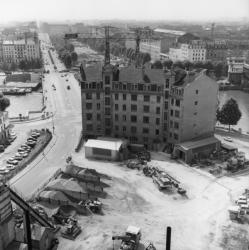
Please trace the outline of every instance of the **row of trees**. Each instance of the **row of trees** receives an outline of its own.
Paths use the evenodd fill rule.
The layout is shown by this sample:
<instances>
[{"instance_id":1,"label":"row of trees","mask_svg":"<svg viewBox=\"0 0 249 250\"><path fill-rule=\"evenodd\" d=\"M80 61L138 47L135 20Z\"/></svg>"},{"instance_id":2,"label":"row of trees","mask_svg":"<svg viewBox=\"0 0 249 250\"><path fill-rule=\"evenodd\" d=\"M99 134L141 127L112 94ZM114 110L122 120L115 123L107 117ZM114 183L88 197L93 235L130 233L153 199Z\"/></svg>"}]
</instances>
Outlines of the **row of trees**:
<instances>
[{"instance_id":1,"label":"row of trees","mask_svg":"<svg viewBox=\"0 0 249 250\"><path fill-rule=\"evenodd\" d=\"M183 69L190 70L196 69L203 68L210 70L213 70L216 77L219 78L223 76L227 76L228 67L227 64L225 64L221 62L214 62L214 63L210 61L204 62L192 62L185 60L187 61L178 61L174 62L171 60L167 60L163 62L159 61L155 61L152 65L153 68L161 69L164 67L168 68L168 69L172 67L178 67Z\"/></svg>"},{"instance_id":2,"label":"row of trees","mask_svg":"<svg viewBox=\"0 0 249 250\"><path fill-rule=\"evenodd\" d=\"M18 64L13 62L11 64L3 63L0 67L1 70L6 71L14 71L18 69L18 68L22 70L37 69L43 68L42 67L42 60L40 59L34 59L30 60L21 60Z\"/></svg>"},{"instance_id":3,"label":"row of trees","mask_svg":"<svg viewBox=\"0 0 249 250\"><path fill-rule=\"evenodd\" d=\"M58 51L60 59L61 59L67 68L71 68L77 61L78 60L78 56L76 52L75 53L73 44L66 44L64 47L59 49Z\"/></svg>"}]
</instances>

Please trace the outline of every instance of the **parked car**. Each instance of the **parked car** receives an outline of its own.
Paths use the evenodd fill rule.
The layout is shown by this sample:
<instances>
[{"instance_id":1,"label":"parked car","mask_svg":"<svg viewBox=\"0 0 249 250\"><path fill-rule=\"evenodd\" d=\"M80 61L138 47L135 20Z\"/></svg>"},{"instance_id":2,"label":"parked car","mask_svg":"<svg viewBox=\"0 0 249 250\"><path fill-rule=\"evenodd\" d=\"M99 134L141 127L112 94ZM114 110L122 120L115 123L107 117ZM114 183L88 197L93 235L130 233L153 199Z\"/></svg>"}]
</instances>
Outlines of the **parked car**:
<instances>
[{"instance_id":1,"label":"parked car","mask_svg":"<svg viewBox=\"0 0 249 250\"><path fill-rule=\"evenodd\" d=\"M21 152L20 153L23 158L26 158L28 156L29 152L25 151L23 151Z\"/></svg>"},{"instance_id":2,"label":"parked car","mask_svg":"<svg viewBox=\"0 0 249 250\"><path fill-rule=\"evenodd\" d=\"M3 175L8 174L10 171L11 170L5 169L0 169L0 174Z\"/></svg>"},{"instance_id":3,"label":"parked car","mask_svg":"<svg viewBox=\"0 0 249 250\"><path fill-rule=\"evenodd\" d=\"M6 164L6 169L10 170L11 171L16 169L16 166L15 166L11 164L7 165Z\"/></svg>"},{"instance_id":4,"label":"parked car","mask_svg":"<svg viewBox=\"0 0 249 250\"><path fill-rule=\"evenodd\" d=\"M37 141L37 138L30 136L27 140L27 141L30 140Z\"/></svg>"},{"instance_id":5,"label":"parked car","mask_svg":"<svg viewBox=\"0 0 249 250\"><path fill-rule=\"evenodd\" d=\"M27 142L27 145L31 146L29 147L34 147L36 144L36 142L32 141L33 142L29 141L31 142Z\"/></svg>"},{"instance_id":6,"label":"parked car","mask_svg":"<svg viewBox=\"0 0 249 250\"><path fill-rule=\"evenodd\" d=\"M70 86L68 84L67 89L70 90Z\"/></svg>"},{"instance_id":7,"label":"parked car","mask_svg":"<svg viewBox=\"0 0 249 250\"><path fill-rule=\"evenodd\" d=\"M13 157L12 157L8 159L7 162L9 164L13 165L17 165L18 163L18 161Z\"/></svg>"},{"instance_id":8,"label":"parked car","mask_svg":"<svg viewBox=\"0 0 249 250\"><path fill-rule=\"evenodd\" d=\"M17 154L14 158L15 160L20 161L24 158L23 157L18 155Z\"/></svg>"}]
</instances>

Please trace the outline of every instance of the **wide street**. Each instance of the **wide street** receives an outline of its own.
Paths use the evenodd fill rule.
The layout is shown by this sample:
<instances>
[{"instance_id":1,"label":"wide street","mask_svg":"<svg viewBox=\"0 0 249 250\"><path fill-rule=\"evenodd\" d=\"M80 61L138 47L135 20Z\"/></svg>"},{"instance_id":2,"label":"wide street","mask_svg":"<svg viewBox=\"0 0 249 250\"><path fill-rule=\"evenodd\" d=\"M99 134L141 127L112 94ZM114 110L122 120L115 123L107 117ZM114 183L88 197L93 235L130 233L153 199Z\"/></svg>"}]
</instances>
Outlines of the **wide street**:
<instances>
[{"instance_id":1,"label":"wide street","mask_svg":"<svg viewBox=\"0 0 249 250\"><path fill-rule=\"evenodd\" d=\"M46 120L30 123L15 125L15 129L18 131L24 131L35 128L49 128L52 132L54 127L54 135L52 140L44 151L44 154L39 155L30 165L20 172L10 181L10 185L16 189L20 194L26 198L28 198L43 184L50 178L54 172L65 164L65 159L75 148L79 139L81 128L81 118L80 95L80 87L77 81L74 77L72 73L67 73L67 77L61 77L62 74L57 72L65 68L59 60L55 51L51 53L58 71L54 71L54 66L51 61L48 54L48 50L50 42L47 34L39 34L43 48L42 52L45 63L45 69L50 71L50 74L45 74L45 78L43 82L43 88L46 99L46 112L53 112L54 116L53 119ZM52 84L54 84L56 90L53 90ZM70 86L70 90L66 89L69 84Z\"/></svg>"}]
</instances>

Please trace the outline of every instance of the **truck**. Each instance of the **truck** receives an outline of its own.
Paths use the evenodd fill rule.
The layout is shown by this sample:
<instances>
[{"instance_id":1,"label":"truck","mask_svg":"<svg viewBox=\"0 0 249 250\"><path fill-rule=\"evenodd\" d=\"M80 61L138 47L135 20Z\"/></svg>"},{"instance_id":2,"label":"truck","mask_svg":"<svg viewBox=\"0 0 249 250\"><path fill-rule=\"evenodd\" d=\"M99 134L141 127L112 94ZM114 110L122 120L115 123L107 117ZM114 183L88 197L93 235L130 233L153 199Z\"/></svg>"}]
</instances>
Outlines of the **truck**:
<instances>
[{"instance_id":1,"label":"truck","mask_svg":"<svg viewBox=\"0 0 249 250\"><path fill-rule=\"evenodd\" d=\"M121 236L113 236L112 238L113 242L115 240L122 240L121 243L119 250L137 250L139 246L141 238L141 229L137 227L133 226L128 226L127 230L126 231L125 235Z\"/></svg>"},{"instance_id":2,"label":"truck","mask_svg":"<svg viewBox=\"0 0 249 250\"><path fill-rule=\"evenodd\" d=\"M171 189L173 185L172 181L168 178L164 176L159 174L158 176L158 174L153 176L152 175L153 181L156 185L157 185L159 190L170 189Z\"/></svg>"}]
</instances>

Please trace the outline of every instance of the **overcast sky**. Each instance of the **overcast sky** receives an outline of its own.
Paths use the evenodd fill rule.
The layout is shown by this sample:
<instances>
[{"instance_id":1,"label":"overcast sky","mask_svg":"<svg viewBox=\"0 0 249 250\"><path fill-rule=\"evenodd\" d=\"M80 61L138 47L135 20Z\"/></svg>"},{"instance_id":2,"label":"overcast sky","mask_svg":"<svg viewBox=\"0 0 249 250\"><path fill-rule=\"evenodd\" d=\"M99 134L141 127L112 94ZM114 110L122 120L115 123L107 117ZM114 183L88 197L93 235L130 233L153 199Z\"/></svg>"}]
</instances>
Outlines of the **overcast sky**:
<instances>
[{"instance_id":1,"label":"overcast sky","mask_svg":"<svg viewBox=\"0 0 249 250\"><path fill-rule=\"evenodd\" d=\"M28 20L32 19L37 20L56 20L58 21L67 20L102 19L132 19L145 20L149 19L158 20L180 20L185 19L190 21L195 20L199 20L236 19L245 17L249 17L249 0L0 0L0 5L1 11L0 18L0 22L16 21Z\"/></svg>"}]
</instances>

